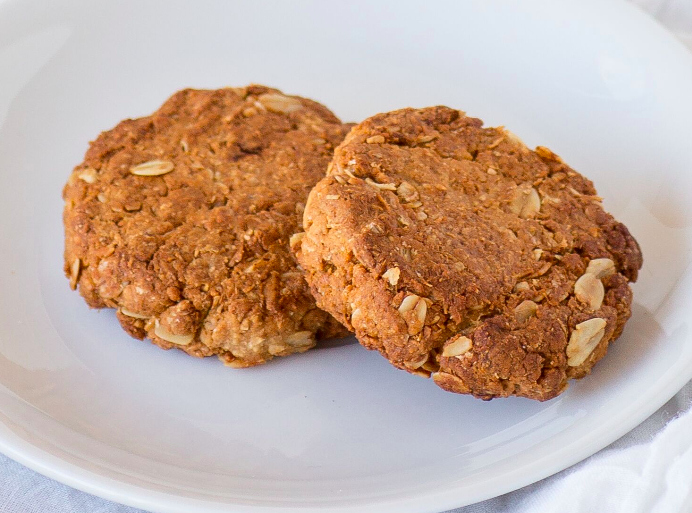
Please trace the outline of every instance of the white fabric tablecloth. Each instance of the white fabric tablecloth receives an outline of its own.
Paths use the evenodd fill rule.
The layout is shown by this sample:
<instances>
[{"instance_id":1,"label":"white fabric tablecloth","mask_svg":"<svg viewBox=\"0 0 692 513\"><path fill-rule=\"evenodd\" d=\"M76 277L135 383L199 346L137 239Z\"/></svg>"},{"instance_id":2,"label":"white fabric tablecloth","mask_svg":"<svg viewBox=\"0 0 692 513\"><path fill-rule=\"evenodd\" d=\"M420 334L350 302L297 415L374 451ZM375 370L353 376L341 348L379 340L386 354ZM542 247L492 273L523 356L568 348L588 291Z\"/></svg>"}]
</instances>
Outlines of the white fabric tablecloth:
<instances>
[{"instance_id":1,"label":"white fabric tablecloth","mask_svg":"<svg viewBox=\"0 0 692 513\"><path fill-rule=\"evenodd\" d=\"M598 512L619 513L692 513L692 381L670 401L637 428L608 447L584 461L547 479L511 493L477 504L454 510L454 513L588 513ZM0 513L137 513L141 511L97 498L46 478L0 454ZM692 0L633 0L655 16L692 49Z\"/></svg>"}]
</instances>

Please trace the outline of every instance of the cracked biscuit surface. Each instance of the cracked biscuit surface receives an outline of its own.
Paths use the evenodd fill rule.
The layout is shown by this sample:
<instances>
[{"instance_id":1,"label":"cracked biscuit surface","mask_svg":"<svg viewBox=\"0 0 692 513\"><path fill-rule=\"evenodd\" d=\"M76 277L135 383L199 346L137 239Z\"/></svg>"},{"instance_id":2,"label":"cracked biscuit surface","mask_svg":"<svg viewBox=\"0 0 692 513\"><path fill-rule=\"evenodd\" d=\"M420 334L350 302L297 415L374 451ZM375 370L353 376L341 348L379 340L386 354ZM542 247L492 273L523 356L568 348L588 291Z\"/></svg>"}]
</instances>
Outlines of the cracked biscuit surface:
<instances>
[{"instance_id":1,"label":"cracked biscuit surface","mask_svg":"<svg viewBox=\"0 0 692 513\"><path fill-rule=\"evenodd\" d=\"M502 128L484 128L481 121L444 106L417 110L407 109L377 115L355 126L335 152L328 174L310 193L303 220L305 233L295 237L293 248L319 305L351 329L364 346L378 350L398 368L433 379L441 388L486 399L515 395L541 400L553 398L565 389L570 378L583 378L621 332L631 313L632 294L628 282L635 281L643 260L639 247L625 226L605 212L592 184L544 146L530 151L517 137Z\"/></svg>"},{"instance_id":2,"label":"cracked biscuit surface","mask_svg":"<svg viewBox=\"0 0 692 513\"><path fill-rule=\"evenodd\" d=\"M92 142L83 162L75 168L64 189L65 274L92 308L116 307L118 320L127 333L139 339L147 337L162 348L177 347L194 356L216 355L229 366L245 367L265 362L272 357L304 351L315 345L315 339L346 335L346 330L328 314L317 308L289 247L289 239L300 227L304 203L311 188L323 175L335 148L349 130L328 109L315 102L261 86L213 90L184 90L175 94L152 116L124 121Z\"/></svg>"}]
</instances>

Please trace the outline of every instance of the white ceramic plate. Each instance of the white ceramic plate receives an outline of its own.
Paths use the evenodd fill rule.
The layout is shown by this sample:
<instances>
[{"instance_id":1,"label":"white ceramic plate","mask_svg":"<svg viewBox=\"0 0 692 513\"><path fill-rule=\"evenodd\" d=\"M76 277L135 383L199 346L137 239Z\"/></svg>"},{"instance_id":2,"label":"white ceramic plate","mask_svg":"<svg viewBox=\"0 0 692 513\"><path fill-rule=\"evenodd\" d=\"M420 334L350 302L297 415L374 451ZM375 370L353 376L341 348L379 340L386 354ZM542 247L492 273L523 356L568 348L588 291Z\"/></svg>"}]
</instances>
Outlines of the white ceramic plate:
<instances>
[{"instance_id":1,"label":"white ceramic plate","mask_svg":"<svg viewBox=\"0 0 692 513\"><path fill-rule=\"evenodd\" d=\"M692 255L692 153L689 146L692 111L692 59L680 44L639 11L621 2L585 1L448 2L199 2L1 0L0 6L0 450L21 463L75 487L144 509L175 512L312 510L372 512L440 511L507 492L564 469L610 443L655 411L692 376ZM347 121L403 106L452 105L495 124L504 124L531 145L546 144L595 181L608 209L628 225L643 247L645 265L635 289L633 316L624 334L589 378L573 385L561 398L542 404L517 398L484 402L443 392L430 382L393 369L382 357L348 341L244 371L226 369L216 359L200 360L134 340L121 331L111 311L90 311L62 276L61 186L91 139L123 118L148 114L177 88L249 84L266 83L322 101Z\"/></svg>"}]
</instances>

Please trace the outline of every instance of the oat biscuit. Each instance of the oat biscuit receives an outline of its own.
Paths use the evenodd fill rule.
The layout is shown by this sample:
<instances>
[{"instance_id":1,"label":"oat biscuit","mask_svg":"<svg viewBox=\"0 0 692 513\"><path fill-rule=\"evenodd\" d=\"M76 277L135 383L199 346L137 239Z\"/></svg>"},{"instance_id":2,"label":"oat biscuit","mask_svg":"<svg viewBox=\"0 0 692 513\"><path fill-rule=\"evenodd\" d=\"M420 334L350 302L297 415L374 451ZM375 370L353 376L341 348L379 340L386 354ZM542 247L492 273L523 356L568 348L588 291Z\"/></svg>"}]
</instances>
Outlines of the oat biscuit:
<instances>
[{"instance_id":1,"label":"oat biscuit","mask_svg":"<svg viewBox=\"0 0 692 513\"><path fill-rule=\"evenodd\" d=\"M398 368L433 379L441 388L486 399L515 395L546 401L564 391L570 378L583 378L620 334L630 314L632 295L628 282L635 281L643 260L638 245L625 226L604 211L592 183L569 167L546 147L529 150L517 137L502 128L483 128L481 121L444 106L417 110L407 109L373 116L355 127L337 149L328 174L310 193L304 216L305 234L297 236L293 248L319 305L351 329L364 346L378 350Z\"/></svg>"},{"instance_id":2,"label":"oat biscuit","mask_svg":"<svg viewBox=\"0 0 692 513\"><path fill-rule=\"evenodd\" d=\"M343 336L346 332L330 315L318 309L290 250L289 239L300 227L304 203L312 186L323 176L335 147L349 130L326 108L315 102L261 86L214 90L184 90L175 94L152 116L122 122L91 144L83 163L76 167L64 189L65 271L73 288L77 288L91 308L116 308L119 321L129 334L140 339L147 337L165 349L176 347L196 356L218 355L226 364L237 368L260 364L275 356L305 351L315 344L315 337Z\"/></svg>"}]
</instances>

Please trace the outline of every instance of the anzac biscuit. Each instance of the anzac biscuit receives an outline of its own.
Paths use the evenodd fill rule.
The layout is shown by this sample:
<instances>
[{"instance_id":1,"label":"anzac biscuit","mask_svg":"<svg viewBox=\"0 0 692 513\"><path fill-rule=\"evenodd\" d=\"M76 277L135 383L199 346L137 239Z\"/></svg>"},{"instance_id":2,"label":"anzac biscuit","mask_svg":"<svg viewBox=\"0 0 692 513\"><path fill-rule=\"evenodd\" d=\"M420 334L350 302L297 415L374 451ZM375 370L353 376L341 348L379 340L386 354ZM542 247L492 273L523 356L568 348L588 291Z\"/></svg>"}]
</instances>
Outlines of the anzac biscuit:
<instances>
[{"instance_id":1,"label":"anzac biscuit","mask_svg":"<svg viewBox=\"0 0 692 513\"><path fill-rule=\"evenodd\" d=\"M429 378L444 389L485 399L514 395L541 400L551 399L566 389L568 380L585 376L622 331L629 316L632 294L628 282L635 281L642 262L640 248L625 226L604 211L593 185L544 146L530 151L517 137L502 128L484 128L481 121L444 106L417 110L406 109L374 116L355 127L336 151L327 177L319 182L309 196L304 215L305 234L297 237L293 248L319 305L351 329L365 347L378 350L398 368Z\"/></svg>"},{"instance_id":2,"label":"anzac biscuit","mask_svg":"<svg viewBox=\"0 0 692 513\"><path fill-rule=\"evenodd\" d=\"M218 355L227 365L240 368L262 363L271 358L307 350L315 344L315 337L343 336L346 332L330 315L318 309L289 248L289 240L299 229L305 201L312 186L322 177L336 147L348 130L327 108L315 102L261 86L212 90L185 90L175 93L154 115L122 122L91 144L83 163L76 167L64 189L65 271L73 288L77 288L88 304L93 308L115 307L121 326L135 338L147 337L163 348L179 348L194 356Z\"/></svg>"}]
</instances>

